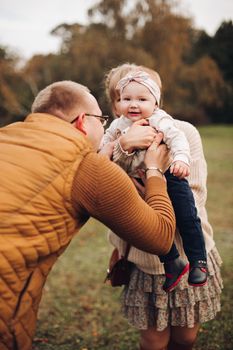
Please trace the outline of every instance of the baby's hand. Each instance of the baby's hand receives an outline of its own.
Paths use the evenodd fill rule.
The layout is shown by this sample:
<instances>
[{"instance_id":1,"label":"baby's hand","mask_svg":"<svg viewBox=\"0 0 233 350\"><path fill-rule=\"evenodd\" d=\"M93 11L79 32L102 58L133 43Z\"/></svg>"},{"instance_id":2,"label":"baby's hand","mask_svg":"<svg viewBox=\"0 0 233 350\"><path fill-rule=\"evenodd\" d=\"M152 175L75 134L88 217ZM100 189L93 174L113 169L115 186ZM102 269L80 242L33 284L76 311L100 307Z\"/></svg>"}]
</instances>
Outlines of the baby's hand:
<instances>
[{"instance_id":1,"label":"baby's hand","mask_svg":"<svg viewBox=\"0 0 233 350\"><path fill-rule=\"evenodd\" d=\"M190 172L189 166L185 163L182 161L176 161L171 165L170 169L170 173L171 173L181 179L185 178L185 177L189 176Z\"/></svg>"},{"instance_id":2,"label":"baby's hand","mask_svg":"<svg viewBox=\"0 0 233 350\"><path fill-rule=\"evenodd\" d=\"M113 142L110 142L106 144L102 147L100 149L98 152L99 154L106 155L110 160L112 157L113 152L116 142L117 141L111 141Z\"/></svg>"}]
</instances>

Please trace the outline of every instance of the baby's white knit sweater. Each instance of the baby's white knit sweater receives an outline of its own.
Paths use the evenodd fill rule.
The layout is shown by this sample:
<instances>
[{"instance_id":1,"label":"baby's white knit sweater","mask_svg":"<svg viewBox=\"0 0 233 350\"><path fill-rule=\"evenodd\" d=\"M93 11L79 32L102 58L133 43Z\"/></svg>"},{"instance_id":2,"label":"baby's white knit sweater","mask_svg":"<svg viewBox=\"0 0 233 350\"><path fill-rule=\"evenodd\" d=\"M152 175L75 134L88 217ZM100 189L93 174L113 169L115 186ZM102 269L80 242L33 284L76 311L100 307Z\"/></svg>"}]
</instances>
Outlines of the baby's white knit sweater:
<instances>
[{"instance_id":1,"label":"baby's white knit sweater","mask_svg":"<svg viewBox=\"0 0 233 350\"><path fill-rule=\"evenodd\" d=\"M202 144L200 136L197 130L194 126L187 122L175 120L175 126L184 133L189 144L191 155L190 172L190 176L187 178L194 195L196 207L198 212L198 215L201 221L207 253L215 246L213 238L213 231L208 219L206 209L205 207L207 198L207 189L206 185L207 179L207 167L203 152ZM154 255L146 253L135 248L131 247L128 259L133 262L143 271L150 274L163 274L164 272L163 264L161 264L158 257ZM122 255L124 254L126 243L111 231L109 234L109 239L113 246L117 247ZM128 157L124 154L122 152L118 144L116 146L114 152L114 160L118 163L129 161ZM175 237L175 243L182 257L186 258L183 248L182 240L177 229Z\"/></svg>"},{"instance_id":2,"label":"baby's white knit sweater","mask_svg":"<svg viewBox=\"0 0 233 350\"><path fill-rule=\"evenodd\" d=\"M175 120L171 116L161 109L157 108L151 116L147 118L149 125L153 127L158 131L163 132L163 140L170 150L173 162L178 161L182 161L190 166L190 151L189 144L185 136L184 132L180 129L176 127ZM130 119L124 116L121 117L114 120L106 131L103 140L103 144L105 144L115 140L123 134L127 133L128 129L134 123ZM144 168L144 159L146 150L136 150L134 156L127 159L119 160L120 161L119 165L131 176L135 176L138 177L137 173L137 169L141 169ZM113 156L113 161L119 162Z\"/></svg>"}]
</instances>

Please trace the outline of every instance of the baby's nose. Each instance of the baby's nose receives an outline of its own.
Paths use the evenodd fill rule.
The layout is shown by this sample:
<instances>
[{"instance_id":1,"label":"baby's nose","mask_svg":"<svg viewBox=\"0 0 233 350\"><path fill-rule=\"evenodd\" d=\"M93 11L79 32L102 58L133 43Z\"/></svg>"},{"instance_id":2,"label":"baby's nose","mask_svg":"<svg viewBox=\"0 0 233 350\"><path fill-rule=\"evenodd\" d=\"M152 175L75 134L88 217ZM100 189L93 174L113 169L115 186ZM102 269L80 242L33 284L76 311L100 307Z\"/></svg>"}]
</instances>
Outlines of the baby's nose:
<instances>
[{"instance_id":1,"label":"baby's nose","mask_svg":"<svg viewBox=\"0 0 233 350\"><path fill-rule=\"evenodd\" d=\"M134 108L135 107L136 108L138 106L137 101L133 100L131 100L130 106Z\"/></svg>"}]
</instances>

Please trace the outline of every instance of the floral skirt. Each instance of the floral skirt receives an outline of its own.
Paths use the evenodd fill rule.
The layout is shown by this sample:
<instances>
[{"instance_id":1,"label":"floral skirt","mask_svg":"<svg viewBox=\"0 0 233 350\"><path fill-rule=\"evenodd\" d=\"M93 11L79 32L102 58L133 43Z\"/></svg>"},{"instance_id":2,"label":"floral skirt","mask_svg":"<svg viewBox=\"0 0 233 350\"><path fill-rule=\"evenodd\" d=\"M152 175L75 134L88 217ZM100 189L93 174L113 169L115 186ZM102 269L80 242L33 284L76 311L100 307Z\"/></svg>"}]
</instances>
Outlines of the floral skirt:
<instances>
[{"instance_id":1,"label":"floral skirt","mask_svg":"<svg viewBox=\"0 0 233 350\"><path fill-rule=\"evenodd\" d=\"M136 267L133 269L129 285L124 288L121 298L123 314L131 325L139 329L147 329L154 326L158 331L162 331L168 326L178 326L191 328L197 323L202 323L213 319L220 310L220 296L223 286L222 280L220 272L221 259L216 248L213 248L208 255L208 281L205 286L195 287L189 286L187 282L188 273L184 275L175 289L168 293L164 292L162 288L165 279L165 275L150 275L140 270Z\"/></svg>"}]
</instances>

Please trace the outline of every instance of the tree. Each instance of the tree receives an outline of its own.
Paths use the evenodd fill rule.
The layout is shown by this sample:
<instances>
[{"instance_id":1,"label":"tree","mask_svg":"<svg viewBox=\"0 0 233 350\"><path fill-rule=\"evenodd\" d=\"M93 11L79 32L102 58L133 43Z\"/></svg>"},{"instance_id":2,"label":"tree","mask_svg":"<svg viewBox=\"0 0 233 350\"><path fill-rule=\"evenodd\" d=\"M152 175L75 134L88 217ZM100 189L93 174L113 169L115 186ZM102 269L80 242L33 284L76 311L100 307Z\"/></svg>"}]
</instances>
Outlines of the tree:
<instances>
[{"instance_id":1,"label":"tree","mask_svg":"<svg viewBox=\"0 0 233 350\"><path fill-rule=\"evenodd\" d=\"M177 100L172 105L175 115L182 119L191 121L196 124L210 123L212 116L212 110L219 111L223 106L222 92L225 88L225 84L222 76L215 61L208 56L204 56L193 64L184 66L180 72L179 77L176 83L178 87L176 97L177 95Z\"/></svg>"},{"instance_id":2,"label":"tree","mask_svg":"<svg viewBox=\"0 0 233 350\"><path fill-rule=\"evenodd\" d=\"M120 47L125 53L126 61L142 64L149 67L157 70L161 76L163 81L163 89L166 106L171 106L174 102L174 91L173 87L174 83L177 79L177 75L183 64L183 59L187 51L190 47L190 43L189 39L191 22L190 18L185 18L175 13L174 8L177 5L172 1L150 0L135 0L133 6L133 2L125 1L119 1L118 7L109 0L101 0L91 11L91 15L98 13L100 20L105 23L109 31L115 34L113 44L112 42L113 52L116 45ZM122 30L118 36L119 31L118 24L120 19L125 22ZM134 51L133 60L131 60L130 52ZM142 54L138 56L139 48ZM111 17L116 20L110 20Z\"/></svg>"},{"instance_id":3,"label":"tree","mask_svg":"<svg viewBox=\"0 0 233 350\"><path fill-rule=\"evenodd\" d=\"M84 28L84 26L70 25L69 26L63 25L58 27L53 30L53 34L57 35L62 34L61 56L60 57L61 61L66 68L63 77L77 81L89 87L93 93L98 99L105 110L108 110L103 97L103 83L104 73L114 66L127 61L131 61L139 64L143 62L150 66L153 64L153 58L140 47L136 48L127 38L121 39L123 38L115 36L115 29L110 28L104 23L92 23Z\"/></svg>"},{"instance_id":4,"label":"tree","mask_svg":"<svg viewBox=\"0 0 233 350\"><path fill-rule=\"evenodd\" d=\"M0 122L0 127L15 120L20 120L25 112L25 94L27 90L27 87L20 73L16 67L19 59L15 53L11 52L9 48L7 47L0 46L0 113L1 117Z\"/></svg>"},{"instance_id":5,"label":"tree","mask_svg":"<svg viewBox=\"0 0 233 350\"><path fill-rule=\"evenodd\" d=\"M112 29L113 35L117 38L125 39L127 31L127 17L124 11L128 2L127 0L102 0L95 5L89 9L88 14L93 23L97 18L98 22L102 17L104 20L104 22L108 28Z\"/></svg>"},{"instance_id":6,"label":"tree","mask_svg":"<svg viewBox=\"0 0 233 350\"><path fill-rule=\"evenodd\" d=\"M207 55L215 61L225 81L223 85L221 84L222 89L216 98L221 99L221 107L217 108L213 106L208 105L207 112L211 114L213 122L218 122L233 123L233 69L232 65L233 57L233 25L232 21L223 22L220 26L213 37L208 36L204 31L197 33L195 39L193 42L192 60L195 61Z\"/></svg>"},{"instance_id":7,"label":"tree","mask_svg":"<svg viewBox=\"0 0 233 350\"><path fill-rule=\"evenodd\" d=\"M228 22L223 22L218 29L215 34L212 40L212 44L210 48L210 55L217 63L222 72L225 79L233 85L233 63L232 65L233 59L233 21Z\"/></svg>"},{"instance_id":8,"label":"tree","mask_svg":"<svg viewBox=\"0 0 233 350\"><path fill-rule=\"evenodd\" d=\"M180 14L178 2L174 0L100 0L88 11L90 21L88 25L62 23L52 30L51 34L60 37L61 41L60 51L56 54L42 55L36 55L30 59L22 69L17 69L17 58L4 48L0 48L0 110L2 115L9 117L11 121L29 111L34 97L42 88L55 81L64 80L73 80L88 86L99 101L102 108L107 113L109 109L104 98L103 83L104 74L113 67L126 62L147 66L158 71L162 79L164 108L173 115L197 123L210 121L219 122L233 122L233 86L232 82L233 30L232 22L224 22L213 37L194 28L191 19Z\"/></svg>"},{"instance_id":9,"label":"tree","mask_svg":"<svg viewBox=\"0 0 233 350\"><path fill-rule=\"evenodd\" d=\"M212 38L203 31L199 32L197 36L195 41L194 39L193 54L194 59L199 59L201 56L208 55L213 58L222 72L225 80L229 82L233 83L233 64L232 66L233 58L233 25L232 21L225 22L225 20L217 30L214 36Z\"/></svg>"}]
</instances>

